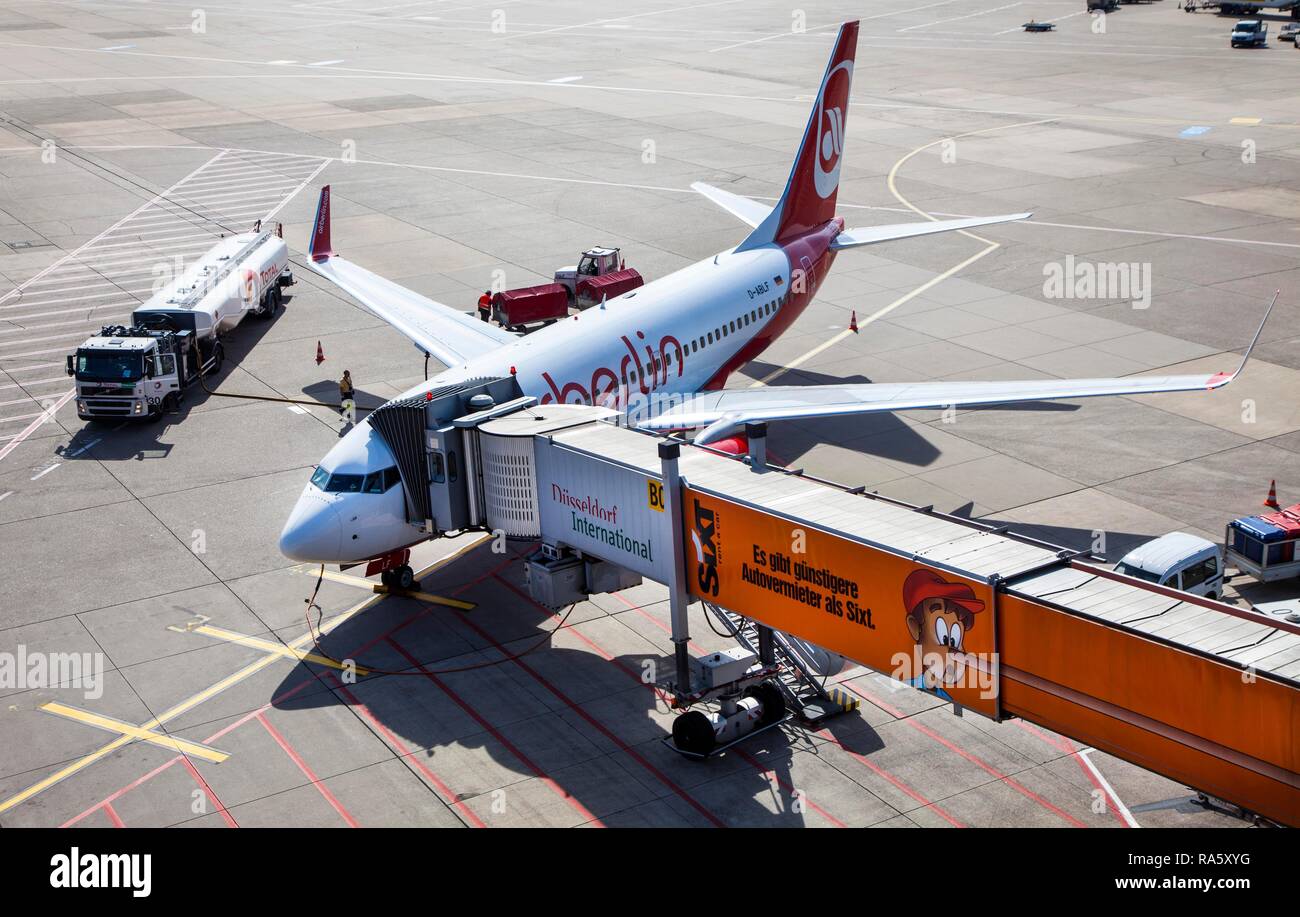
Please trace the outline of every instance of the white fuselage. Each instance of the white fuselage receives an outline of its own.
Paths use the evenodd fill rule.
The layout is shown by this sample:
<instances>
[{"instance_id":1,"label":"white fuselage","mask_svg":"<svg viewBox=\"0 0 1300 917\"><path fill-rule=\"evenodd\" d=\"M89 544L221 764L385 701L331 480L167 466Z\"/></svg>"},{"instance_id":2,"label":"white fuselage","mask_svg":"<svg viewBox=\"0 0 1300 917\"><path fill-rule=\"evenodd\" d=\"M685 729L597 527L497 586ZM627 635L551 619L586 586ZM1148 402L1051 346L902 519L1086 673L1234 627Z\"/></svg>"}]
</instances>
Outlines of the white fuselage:
<instances>
[{"instance_id":1,"label":"white fuselage","mask_svg":"<svg viewBox=\"0 0 1300 917\"><path fill-rule=\"evenodd\" d=\"M626 410L633 416L655 414L664 400L679 399L721 382L741 351L757 337L771 336L770 327L793 298L806 301L813 291L790 298L790 263L781 246L771 245L741 252L729 251L705 260L457 366L453 366L399 396L407 399L452 382L514 374L523 393L544 403L606 403ZM422 539L420 531L407 522L400 485L378 493L330 491L322 475L372 475L396 464L390 452L368 423L363 420L325 456L286 524L279 546L292 559L308 562L347 563L377 557Z\"/></svg>"}]
</instances>

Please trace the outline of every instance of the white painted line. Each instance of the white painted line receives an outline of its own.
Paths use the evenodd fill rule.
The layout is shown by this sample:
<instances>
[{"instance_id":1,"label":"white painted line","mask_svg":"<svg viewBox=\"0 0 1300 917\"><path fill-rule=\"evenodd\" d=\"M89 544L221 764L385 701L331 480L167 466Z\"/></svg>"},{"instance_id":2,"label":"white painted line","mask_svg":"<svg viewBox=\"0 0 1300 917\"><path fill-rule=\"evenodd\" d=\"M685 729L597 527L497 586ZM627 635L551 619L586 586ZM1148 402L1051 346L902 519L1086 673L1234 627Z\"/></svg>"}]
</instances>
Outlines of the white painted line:
<instances>
[{"instance_id":1,"label":"white painted line","mask_svg":"<svg viewBox=\"0 0 1300 917\"><path fill-rule=\"evenodd\" d=\"M63 383L67 381L64 375L59 377L54 377L42 380L31 381L23 383L10 383L0 384L0 389L15 388L28 388L44 384Z\"/></svg>"},{"instance_id":2,"label":"white painted line","mask_svg":"<svg viewBox=\"0 0 1300 917\"><path fill-rule=\"evenodd\" d=\"M292 65L298 63L296 60L273 60L267 62L267 64L280 66L287 65Z\"/></svg>"},{"instance_id":3,"label":"white painted line","mask_svg":"<svg viewBox=\"0 0 1300 917\"><path fill-rule=\"evenodd\" d=\"M58 305L75 302L80 302L103 299L110 300L114 298L106 289L103 293L73 297L67 297L39 300L25 300L0 307L0 309L29 308L47 305Z\"/></svg>"},{"instance_id":4,"label":"white painted line","mask_svg":"<svg viewBox=\"0 0 1300 917\"><path fill-rule=\"evenodd\" d=\"M13 494L13 491L8 491L0 495L0 501L2 501Z\"/></svg>"},{"instance_id":5,"label":"white painted line","mask_svg":"<svg viewBox=\"0 0 1300 917\"><path fill-rule=\"evenodd\" d=\"M22 372L26 372L41 369L47 369L57 367L63 368L66 364L62 362L48 362L50 363L32 364L27 366L7 368L3 371L10 375Z\"/></svg>"},{"instance_id":6,"label":"white painted line","mask_svg":"<svg viewBox=\"0 0 1300 917\"><path fill-rule=\"evenodd\" d=\"M54 463L43 470L32 476L30 480L35 481L61 466L61 463Z\"/></svg>"},{"instance_id":7,"label":"white painted line","mask_svg":"<svg viewBox=\"0 0 1300 917\"><path fill-rule=\"evenodd\" d=\"M569 76L567 77L555 78L547 81L554 84L559 84L570 83L582 80L583 76Z\"/></svg>"},{"instance_id":8,"label":"white painted line","mask_svg":"<svg viewBox=\"0 0 1300 917\"><path fill-rule=\"evenodd\" d=\"M303 407L296 405L288 405L288 410L297 414L304 414L308 413L307 409Z\"/></svg>"},{"instance_id":9,"label":"white painted line","mask_svg":"<svg viewBox=\"0 0 1300 917\"><path fill-rule=\"evenodd\" d=\"M1096 749L1088 748L1077 753L1077 757L1084 762L1103 788L1105 792L1109 794L1125 823L1131 828L1138 828L1142 827L1136 820L1129 809L1123 802L1109 782L1088 755Z\"/></svg>"},{"instance_id":10,"label":"white painted line","mask_svg":"<svg viewBox=\"0 0 1300 917\"><path fill-rule=\"evenodd\" d=\"M332 59L330 60L318 61L307 64L307 66L316 67L329 66L339 64L345 62L345 59Z\"/></svg>"},{"instance_id":11,"label":"white painted line","mask_svg":"<svg viewBox=\"0 0 1300 917\"><path fill-rule=\"evenodd\" d=\"M58 410L72 398L75 393L75 389L68 391L52 406L20 433L15 435L0 451L0 462L6 457L45 422L53 417Z\"/></svg>"},{"instance_id":12,"label":"white painted line","mask_svg":"<svg viewBox=\"0 0 1300 917\"><path fill-rule=\"evenodd\" d=\"M915 25L906 27L896 30L897 32L902 33L925 28L935 25L972 18L994 12L1019 6L1022 3L1014 2L1003 6L981 10L963 15Z\"/></svg>"},{"instance_id":13,"label":"white painted line","mask_svg":"<svg viewBox=\"0 0 1300 917\"><path fill-rule=\"evenodd\" d=\"M287 196L274 208L265 214L261 219L265 222L270 220L299 193L309 183L326 168L332 160L327 159L322 161L311 174L307 176L295 190Z\"/></svg>"},{"instance_id":14,"label":"white painted line","mask_svg":"<svg viewBox=\"0 0 1300 917\"><path fill-rule=\"evenodd\" d=\"M114 51L127 50L135 47L135 44L121 44L123 45L118 45L102 47L96 50L110 52Z\"/></svg>"},{"instance_id":15,"label":"white painted line","mask_svg":"<svg viewBox=\"0 0 1300 917\"><path fill-rule=\"evenodd\" d=\"M41 416L42 412L31 413L0 418L0 424L25 420Z\"/></svg>"},{"instance_id":16,"label":"white painted line","mask_svg":"<svg viewBox=\"0 0 1300 917\"><path fill-rule=\"evenodd\" d=\"M93 245L110 232L116 229L161 200L174 188L178 186L210 164L219 160L226 154L223 150L191 172L174 185L150 199L135 210L75 250L37 274L26 283L22 284L0 297L0 303L4 303L26 287L32 281L52 273L59 267L76 257L78 253Z\"/></svg>"},{"instance_id":17,"label":"white painted line","mask_svg":"<svg viewBox=\"0 0 1300 917\"><path fill-rule=\"evenodd\" d=\"M1089 11L1079 11L1066 15L1049 19L1034 20L1038 22L1053 23L1068 19L1078 15L1083 15ZM994 33L996 35L1002 35L1022 30L1024 25L1020 25Z\"/></svg>"},{"instance_id":18,"label":"white painted line","mask_svg":"<svg viewBox=\"0 0 1300 917\"><path fill-rule=\"evenodd\" d=\"M81 338L86 336L85 330L81 330L40 337L36 337L10 341L0 341L0 348L16 346L23 346L34 343L73 338ZM0 359L7 359L8 355L0 354Z\"/></svg>"},{"instance_id":19,"label":"white painted line","mask_svg":"<svg viewBox=\"0 0 1300 917\"><path fill-rule=\"evenodd\" d=\"M74 451L67 453L67 457L74 458L79 456L95 446L102 441L102 437L91 440Z\"/></svg>"}]
</instances>

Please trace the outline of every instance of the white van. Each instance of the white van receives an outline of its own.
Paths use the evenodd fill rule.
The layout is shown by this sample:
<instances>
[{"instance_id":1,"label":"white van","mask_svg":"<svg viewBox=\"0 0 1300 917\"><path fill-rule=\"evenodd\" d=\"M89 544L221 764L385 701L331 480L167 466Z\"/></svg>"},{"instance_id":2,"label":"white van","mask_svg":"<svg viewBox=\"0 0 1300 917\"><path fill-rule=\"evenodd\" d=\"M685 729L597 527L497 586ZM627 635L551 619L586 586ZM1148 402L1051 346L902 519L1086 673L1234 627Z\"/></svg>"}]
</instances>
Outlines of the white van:
<instances>
[{"instance_id":1,"label":"white van","mask_svg":"<svg viewBox=\"0 0 1300 917\"><path fill-rule=\"evenodd\" d=\"M1114 568L1117 572L1195 595L1221 599L1223 592L1224 570L1220 546L1205 539L1185 533L1175 532L1161 536L1138 547L1126 554Z\"/></svg>"}]
</instances>

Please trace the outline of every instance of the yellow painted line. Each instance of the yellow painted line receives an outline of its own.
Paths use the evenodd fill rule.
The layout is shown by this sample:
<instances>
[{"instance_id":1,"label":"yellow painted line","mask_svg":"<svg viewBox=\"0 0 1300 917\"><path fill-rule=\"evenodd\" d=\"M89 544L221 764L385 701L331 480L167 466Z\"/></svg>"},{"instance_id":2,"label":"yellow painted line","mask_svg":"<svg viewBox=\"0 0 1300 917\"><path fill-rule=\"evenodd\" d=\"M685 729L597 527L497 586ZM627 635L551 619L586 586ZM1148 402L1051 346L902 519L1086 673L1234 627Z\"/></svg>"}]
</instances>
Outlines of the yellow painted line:
<instances>
[{"instance_id":1,"label":"yellow painted line","mask_svg":"<svg viewBox=\"0 0 1300 917\"><path fill-rule=\"evenodd\" d=\"M340 670L345 670L349 667L327 657L283 644L208 625L196 627L192 632L214 637L236 644L300 661L307 661ZM356 666L352 669L359 675L369 674L369 670L361 666Z\"/></svg>"},{"instance_id":2,"label":"yellow painted line","mask_svg":"<svg viewBox=\"0 0 1300 917\"><path fill-rule=\"evenodd\" d=\"M124 739L138 739L183 754L216 763L224 762L230 755L197 743L165 735L115 719L64 705L52 702L41 705L41 710L106 730L119 733Z\"/></svg>"},{"instance_id":3,"label":"yellow painted line","mask_svg":"<svg viewBox=\"0 0 1300 917\"><path fill-rule=\"evenodd\" d=\"M140 728L152 729L176 717L257 673L280 659L276 656L266 655L160 714ZM74 761L45 778L0 803L0 814L43 792L64 779L75 774L127 744L130 739L120 736L104 746ZM328 633L384 597L376 594L364 600L323 625L320 633ZM459 558L492 536L485 532L480 538L474 539L451 554L417 573L422 578ZM312 638L309 632L289 644L299 649Z\"/></svg>"},{"instance_id":4,"label":"yellow painted line","mask_svg":"<svg viewBox=\"0 0 1300 917\"><path fill-rule=\"evenodd\" d=\"M859 330L888 314L999 248L1001 244L966 230L958 230L955 232L985 244L985 248L958 264L925 282L859 322ZM899 192L896 183L897 175L902 166L915 156L931 147L962 138L997 131L1048 123L1058 119L1042 119L977 130L939 139L917 147L896 161L888 174L887 185L894 197L906 207L926 219L938 222L937 218L915 206ZM762 387L840 342L855 332L845 329L761 379L751 383L750 388Z\"/></svg>"},{"instance_id":5,"label":"yellow painted line","mask_svg":"<svg viewBox=\"0 0 1300 917\"><path fill-rule=\"evenodd\" d=\"M435 604L462 610L471 610L476 607L475 603L450 598L427 593L417 590L404 591L400 590L391 590L381 584L377 584L364 578L332 571L325 571L324 577L329 580L366 589L379 594L387 594L416 599L431 604Z\"/></svg>"},{"instance_id":6,"label":"yellow painted line","mask_svg":"<svg viewBox=\"0 0 1300 917\"><path fill-rule=\"evenodd\" d=\"M1242 125L1251 126L1260 124L1262 119L1258 117L1232 117L1229 123L1233 125Z\"/></svg>"}]
</instances>

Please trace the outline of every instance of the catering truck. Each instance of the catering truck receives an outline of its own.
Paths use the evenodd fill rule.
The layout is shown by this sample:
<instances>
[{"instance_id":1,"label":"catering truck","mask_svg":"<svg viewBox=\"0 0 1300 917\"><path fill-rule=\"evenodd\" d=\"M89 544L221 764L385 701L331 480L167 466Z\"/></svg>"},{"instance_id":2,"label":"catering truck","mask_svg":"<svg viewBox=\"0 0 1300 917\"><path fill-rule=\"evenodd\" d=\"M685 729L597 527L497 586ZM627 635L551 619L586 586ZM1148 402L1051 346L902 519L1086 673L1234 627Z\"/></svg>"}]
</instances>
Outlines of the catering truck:
<instances>
[{"instance_id":1,"label":"catering truck","mask_svg":"<svg viewBox=\"0 0 1300 917\"><path fill-rule=\"evenodd\" d=\"M281 227L263 230L259 225L250 232L226 237L132 313L130 325L106 326L67 357L66 372L75 378L77 416L87 421L140 418L155 419L178 408L186 389L203 375L218 372L224 356L220 335L238 326L249 313L268 320L281 304L283 287L294 283Z\"/></svg>"}]
</instances>

